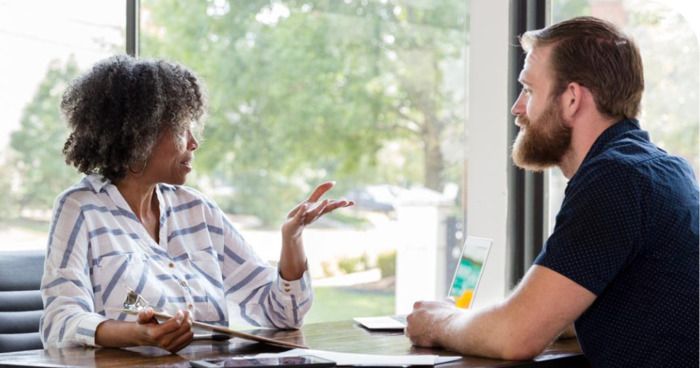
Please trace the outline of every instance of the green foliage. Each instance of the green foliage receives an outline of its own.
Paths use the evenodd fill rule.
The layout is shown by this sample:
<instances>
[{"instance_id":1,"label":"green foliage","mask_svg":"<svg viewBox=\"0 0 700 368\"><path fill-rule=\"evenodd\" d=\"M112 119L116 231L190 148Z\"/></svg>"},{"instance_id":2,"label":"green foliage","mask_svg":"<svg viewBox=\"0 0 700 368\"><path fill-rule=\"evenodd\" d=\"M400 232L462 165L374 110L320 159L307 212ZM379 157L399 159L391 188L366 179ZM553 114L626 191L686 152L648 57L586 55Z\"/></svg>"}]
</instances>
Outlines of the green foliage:
<instances>
[{"instance_id":1,"label":"green foliage","mask_svg":"<svg viewBox=\"0 0 700 368\"><path fill-rule=\"evenodd\" d=\"M58 194L77 181L79 175L65 164L62 152L63 144L68 136L68 128L61 118L59 108L61 96L70 81L78 75L77 63L71 58L64 66L56 61L51 63L33 99L24 109L20 123L20 128L11 135L10 146L14 152L14 162L20 183L16 199L18 205L22 208L33 208L44 209L51 208L54 200Z\"/></svg>"},{"instance_id":2,"label":"green foliage","mask_svg":"<svg viewBox=\"0 0 700 368\"><path fill-rule=\"evenodd\" d=\"M700 59L700 49L697 36L682 15L661 4L643 9L638 9L631 14L625 31L635 35L638 41L645 69L645 92L643 96L640 123L643 129L648 130L653 141L662 148L675 155L682 156L692 164L695 170L696 177L700 177L700 146L698 142L700 135L700 115L697 110L700 99L700 69L697 64Z\"/></svg>"},{"instance_id":3,"label":"green foliage","mask_svg":"<svg viewBox=\"0 0 700 368\"><path fill-rule=\"evenodd\" d=\"M13 195L11 182L12 180L12 169L7 165L2 165L0 168L0 172L4 172L4 175L0 175L0 193L4 194L3 204L0 208L0 223L8 222L6 221L18 217L19 211L15 197Z\"/></svg>"},{"instance_id":4,"label":"green foliage","mask_svg":"<svg viewBox=\"0 0 700 368\"><path fill-rule=\"evenodd\" d=\"M301 201L319 180L337 179L336 194L358 185L389 182L406 185L421 184L440 190L445 180L457 181L446 170L439 144L455 134L447 128L462 126L463 96L456 96L446 87L445 63L463 59L466 29L466 4L460 0L444 1L433 7L412 7L409 2L285 1L282 6L288 11L287 16L269 17L273 5L267 1L183 2L171 0L143 2L144 11L149 14L150 23L142 28L142 55L171 58L195 70L209 87L210 109L207 130L195 163L197 170L233 188L233 197L220 204L225 211L254 214L270 225L279 223L293 203ZM391 144L397 152L415 157L399 163L387 162L386 148Z\"/></svg>"},{"instance_id":5,"label":"green foliage","mask_svg":"<svg viewBox=\"0 0 700 368\"><path fill-rule=\"evenodd\" d=\"M381 254L377 257L377 265L380 269L382 278L390 277L391 276L395 276L396 272L396 251L391 251L393 252L389 252Z\"/></svg>"},{"instance_id":6,"label":"green foliage","mask_svg":"<svg viewBox=\"0 0 700 368\"><path fill-rule=\"evenodd\" d=\"M560 22L573 17L590 14L590 7L589 0L555 0L550 8L552 12L552 23Z\"/></svg>"},{"instance_id":7,"label":"green foliage","mask_svg":"<svg viewBox=\"0 0 700 368\"><path fill-rule=\"evenodd\" d=\"M293 204L303 200L318 181L333 179L338 183L332 194L339 196L356 186L383 183L407 186L420 184L440 191L446 181L461 183L462 168L459 153L444 151L446 147L461 147L464 95L455 85L464 85L462 76L452 74L451 64L462 63L468 41L468 2L457 0L434 1L428 6L405 0L372 1L292 0L274 4L268 1L198 1L150 0L141 3L147 20L141 31L142 55L177 60L197 72L207 84L210 103L208 127L195 162L197 174L220 187L228 187L233 195L218 196L211 194L225 211L257 215L266 225L278 225ZM643 103L642 125L659 145L690 160L696 169L700 166L697 102L699 98L697 38L680 17L661 4L637 6L635 2L623 1L628 13L624 29L639 39L656 40L640 44L644 59L647 87ZM78 179L78 174L64 164L61 149L68 130L59 117L58 104L65 86L79 71L71 59L63 66L53 62L32 101L24 109L19 130L12 134L9 166L14 171L0 179L0 190L12 194L0 216L16 216L19 207L49 209L56 195ZM592 12L587 0L557 0L552 9L554 22ZM283 5L288 12L274 19L270 8Z\"/></svg>"},{"instance_id":8,"label":"green foliage","mask_svg":"<svg viewBox=\"0 0 700 368\"><path fill-rule=\"evenodd\" d=\"M343 258L338 261L338 268L342 271L347 274L366 270L369 266L369 262L367 254L363 254L363 256L357 257L353 257Z\"/></svg>"}]
</instances>

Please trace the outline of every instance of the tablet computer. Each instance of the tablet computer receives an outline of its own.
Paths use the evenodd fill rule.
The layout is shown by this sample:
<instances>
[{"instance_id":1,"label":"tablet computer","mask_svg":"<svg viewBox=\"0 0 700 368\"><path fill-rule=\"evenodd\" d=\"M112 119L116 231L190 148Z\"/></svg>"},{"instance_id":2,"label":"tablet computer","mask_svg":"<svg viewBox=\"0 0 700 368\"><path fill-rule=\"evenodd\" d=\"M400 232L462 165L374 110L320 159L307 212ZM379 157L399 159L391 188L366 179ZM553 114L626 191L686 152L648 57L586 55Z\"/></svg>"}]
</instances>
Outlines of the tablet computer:
<instances>
[{"instance_id":1,"label":"tablet computer","mask_svg":"<svg viewBox=\"0 0 700 368\"><path fill-rule=\"evenodd\" d=\"M462 308L469 308L472 304L480 283L489 251L493 242L492 239L484 238L473 236L468 236L462 247L460 256L457 262L449 291L447 297L455 302L456 306ZM369 330L376 331L400 331L404 329L406 325L406 316L396 316L360 317L353 318L356 323Z\"/></svg>"}]
</instances>

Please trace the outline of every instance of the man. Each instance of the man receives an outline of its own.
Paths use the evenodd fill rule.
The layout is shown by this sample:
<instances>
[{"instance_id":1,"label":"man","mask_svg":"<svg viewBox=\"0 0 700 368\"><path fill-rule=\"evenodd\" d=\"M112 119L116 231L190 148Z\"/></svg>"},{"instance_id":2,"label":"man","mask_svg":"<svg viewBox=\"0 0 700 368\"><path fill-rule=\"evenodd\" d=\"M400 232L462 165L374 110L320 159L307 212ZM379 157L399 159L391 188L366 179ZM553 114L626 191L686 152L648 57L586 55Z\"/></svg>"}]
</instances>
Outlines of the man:
<instances>
[{"instance_id":1,"label":"man","mask_svg":"<svg viewBox=\"0 0 700 368\"><path fill-rule=\"evenodd\" d=\"M535 357L573 323L583 351L593 367L698 367L698 185L688 163L654 146L636 120L643 88L643 75L640 54L634 43L609 23L590 17L580 17L524 34L520 41L527 55L519 80L524 88L511 110L520 129L513 148L513 160L519 167L539 171L556 164L569 180L553 233L546 242L543 250L513 293L501 303L481 310L463 311L442 302L417 302L408 318L406 334L417 346L441 346L459 353L517 360Z\"/></svg>"}]
</instances>

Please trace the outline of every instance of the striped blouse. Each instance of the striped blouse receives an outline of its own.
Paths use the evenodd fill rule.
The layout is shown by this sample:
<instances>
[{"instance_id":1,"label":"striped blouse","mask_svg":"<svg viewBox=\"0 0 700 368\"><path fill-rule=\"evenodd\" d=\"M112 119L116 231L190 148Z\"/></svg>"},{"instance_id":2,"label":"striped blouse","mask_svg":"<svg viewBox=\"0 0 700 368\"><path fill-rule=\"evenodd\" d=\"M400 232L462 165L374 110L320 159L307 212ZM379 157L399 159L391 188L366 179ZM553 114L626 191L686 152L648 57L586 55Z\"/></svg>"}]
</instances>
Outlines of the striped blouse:
<instances>
[{"instance_id":1,"label":"striped blouse","mask_svg":"<svg viewBox=\"0 0 700 368\"><path fill-rule=\"evenodd\" d=\"M227 298L232 299L234 313L239 313L241 319L253 325L280 328L298 328L310 308L313 296L308 271L296 282L282 279L277 269L259 258L219 208L196 191L188 187L159 184L156 190L160 211L159 244L153 240L114 185L97 175L90 175L57 197L50 232L45 268L41 286L44 309L40 329L44 347L83 345L95 346L95 330L100 323L108 319L133 321L136 317L119 312L130 288L141 295L157 310L174 313L179 309L189 309L195 320L225 326L229 323Z\"/></svg>"}]
</instances>

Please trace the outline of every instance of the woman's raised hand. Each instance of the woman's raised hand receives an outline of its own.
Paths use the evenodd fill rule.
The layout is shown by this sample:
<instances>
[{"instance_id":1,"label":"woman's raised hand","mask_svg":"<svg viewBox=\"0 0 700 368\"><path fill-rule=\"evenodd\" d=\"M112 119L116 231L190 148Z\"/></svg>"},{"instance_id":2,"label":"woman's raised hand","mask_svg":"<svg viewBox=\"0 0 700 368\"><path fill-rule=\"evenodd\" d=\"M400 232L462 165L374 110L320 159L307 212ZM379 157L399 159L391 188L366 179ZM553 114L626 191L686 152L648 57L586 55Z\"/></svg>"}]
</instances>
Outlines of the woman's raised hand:
<instances>
[{"instance_id":1,"label":"woman's raised hand","mask_svg":"<svg viewBox=\"0 0 700 368\"><path fill-rule=\"evenodd\" d=\"M307 200L294 207L289 213L285 222L282 227L282 233L284 238L291 240L298 238L302 235L304 227L312 223L322 216L340 208L352 206L354 202L346 200L341 200L325 199L319 202L321 197L334 186L335 182L324 182L316 187Z\"/></svg>"}]
</instances>

